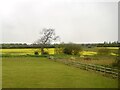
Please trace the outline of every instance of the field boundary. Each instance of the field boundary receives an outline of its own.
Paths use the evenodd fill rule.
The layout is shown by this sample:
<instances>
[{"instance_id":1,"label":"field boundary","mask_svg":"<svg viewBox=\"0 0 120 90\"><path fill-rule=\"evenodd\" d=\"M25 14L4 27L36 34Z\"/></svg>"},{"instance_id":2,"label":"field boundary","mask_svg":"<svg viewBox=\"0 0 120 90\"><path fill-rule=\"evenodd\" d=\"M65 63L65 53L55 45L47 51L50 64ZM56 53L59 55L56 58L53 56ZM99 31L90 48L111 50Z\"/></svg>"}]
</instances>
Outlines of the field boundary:
<instances>
[{"instance_id":1,"label":"field boundary","mask_svg":"<svg viewBox=\"0 0 120 90\"><path fill-rule=\"evenodd\" d=\"M119 69L111 68L98 65L90 64L83 63L75 61L62 59L54 59L54 61L61 62L67 65L71 65L78 68L89 71L94 71L99 73L103 75L104 76L108 76L114 78L118 78L120 71Z\"/></svg>"}]
</instances>

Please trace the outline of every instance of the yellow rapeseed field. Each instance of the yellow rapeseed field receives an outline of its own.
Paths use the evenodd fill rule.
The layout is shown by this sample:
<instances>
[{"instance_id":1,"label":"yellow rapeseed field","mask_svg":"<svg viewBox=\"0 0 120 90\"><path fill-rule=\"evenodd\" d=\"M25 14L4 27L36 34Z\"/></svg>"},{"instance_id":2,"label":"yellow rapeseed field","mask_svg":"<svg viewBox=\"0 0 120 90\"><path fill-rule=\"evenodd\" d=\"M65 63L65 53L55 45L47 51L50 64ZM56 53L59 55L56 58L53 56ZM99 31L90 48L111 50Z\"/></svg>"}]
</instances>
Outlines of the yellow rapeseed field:
<instances>
[{"instance_id":1,"label":"yellow rapeseed field","mask_svg":"<svg viewBox=\"0 0 120 90\"><path fill-rule=\"evenodd\" d=\"M82 55L96 55L97 53L98 52L88 51L83 51L79 53Z\"/></svg>"},{"instance_id":2,"label":"yellow rapeseed field","mask_svg":"<svg viewBox=\"0 0 120 90\"><path fill-rule=\"evenodd\" d=\"M99 49L105 48L108 49L112 49L116 50L120 48L118 47L96 47Z\"/></svg>"},{"instance_id":3,"label":"yellow rapeseed field","mask_svg":"<svg viewBox=\"0 0 120 90\"><path fill-rule=\"evenodd\" d=\"M36 48L32 49L34 48L27 48L23 49L0 49L0 52L2 52L2 54L8 54L12 55L15 54L24 55L28 54L33 55L35 51L38 51L40 55L41 54L41 50ZM47 48L43 49L48 52L50 54L54 54L54 48L45 49Z\"/></svg>"},{"instance_id":4,"label":"yellow rapeseed field","mask_svg":"<svg viewBox=\"0 0 120 90\"><path fill-rule=\"evenodd\" d=\"M24 49L0 49L0 52L2 52L2 54L15 55L25 55L29 54L30 55L34 55L35 50L36 51L40 52L38 53L41 54L41 50L37 48L26 48ZM84 51L80 52L80 55L84 55L82 56L87 55L95 55L98 53L94 51L86 51L82 50ZM50 54L55 54L55 48L48 48L50 49L45 48L44 50ZM111 55L117 55L115 53L111 53ZM117 49L116 47L115 49Z\"/></svg>"}]
</instances>

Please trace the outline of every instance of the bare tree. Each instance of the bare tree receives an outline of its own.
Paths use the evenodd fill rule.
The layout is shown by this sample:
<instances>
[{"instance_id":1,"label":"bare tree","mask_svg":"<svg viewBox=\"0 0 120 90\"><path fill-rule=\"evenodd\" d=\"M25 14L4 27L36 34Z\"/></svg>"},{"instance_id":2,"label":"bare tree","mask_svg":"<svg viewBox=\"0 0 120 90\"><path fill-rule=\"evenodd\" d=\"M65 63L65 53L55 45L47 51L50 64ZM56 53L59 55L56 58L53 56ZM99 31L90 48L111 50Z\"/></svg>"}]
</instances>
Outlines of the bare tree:
<instances>
[{"instance_id":1,"label":"bare tree","mask_svg":"<svg viewBox=\"0 0 120 90\"><path fill-rule=\"evenodd\" d=\"M46 28L42 29L42 31L40 33L40 39L37 40L37 44L41 44L41 54L43 55L44 54L44 50L45 46L51 44L51 42L56 41L59 37L60 36L56 36L55 31L54 29L47 29Z\"/></svg>"}]
</instances>

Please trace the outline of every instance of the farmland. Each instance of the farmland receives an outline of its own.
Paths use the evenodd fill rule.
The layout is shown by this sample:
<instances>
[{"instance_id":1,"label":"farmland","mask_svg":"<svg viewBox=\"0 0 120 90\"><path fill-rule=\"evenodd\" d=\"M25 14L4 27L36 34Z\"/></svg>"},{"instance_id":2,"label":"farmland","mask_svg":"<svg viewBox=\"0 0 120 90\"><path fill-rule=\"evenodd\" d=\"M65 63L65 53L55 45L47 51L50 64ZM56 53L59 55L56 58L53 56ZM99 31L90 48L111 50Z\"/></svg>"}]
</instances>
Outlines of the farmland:
<instances>
[{"instance_id":1,"label":"farmland","mask_svg":"<svg viewBox=\"0 0 120 90\"><path fill-rule=\"evenodd\" d=\"M99 48L100 50L99 46L98 48L89 48L91 49L84 48L83 51L80 52L80 56L76 56L78 57L72 55L68 55L60 54L61 55L57 54L56 56L56 53L55 48L47 48L43 49L46 51L51 55L56 57L57 58L65 58L69 59L73 56L74 57L76 57L77 61L79 61L85 63L97 64L104 65L111 65L114 61L115 63L115 59L117 55L116 53L118 50L118 48L116 47L108 47L108 49L110 49L112 51L109 56L97 56L97 52ZM1 54L4 58L5 55L5 57L16 56L35 56L34 53L36 51L38 51L41 56L41 50L38 48L26 48L24 49L0 49L0 53L1 52L3 53ZM84 57L86 57L86 56L91 58L93 60L91 61L86 61L85 62Z\"/></svg>"},{"instance_id":2,"label":"farmland","mask_svg":"<svg viewBox=\"0 0 120 90\"><path fill-rule=\"evenodd\" d=\"M2 52L2 54L11 55L28 55L26 54L34 55L35 50L36 51L40 52L40 49L34 48L32 49L0 49L0 52ZM50 55L51 54L54 54L54 48L49 48L51 49L45 49L45 51L48 51Z\"/></svg>"},{"instance_id":3,"label":"farmland","mask_svg":"<svg viewBox=\"0 0 120 90\"><path fill-rule=\"evenodd\" d=\"M38 48L26 48L24 49L0 49L0 50L2 57L2 87L5 88L117 88L118 84L118 83L117 79L115 79L108 77L103 76L100 74L95 72L83 70L75 67L73 66L66 65L62 63L58 62L53 62L55 61L47 58L49 57L42 57L41 52L42 51ZM80 56L73 55L57 54L56 53L55 48L45 48L44 50L48 52L50 57L51 56L52 56L56 58L56 60L71 60L77 62L85 63L88 64L103 65L112 66L116 59L117 53L118 48L109 47L108 49L109 49L113 52L110 52L110 55L100 56L102 55L96 55L98 54L97 50L101 48L85 48L80 52ZM90 59L92 60L87 61L83 59L86 57L92 58ZM39 52L39 55L34 55L35 50ZM76 59L71 59L71 58L75 58ZM89 82L88 80L89 78Z\"/></svg>"},{"instance_id":4,"label":"farmland","mask_svg":"<svg viewBox=\"0 0 120 90\"><path fill-rule=\"evenodd\" d=\"M3 55L28 55L26 54L34 55L35 50L36 51L40 52L38 53L41 54L41 50L38 48L26 48L24 49L0 49L0 53L1 51ZM97 54L97 50L100 49L99 46L98 48L86 49L86 48L81 52L79 53L82 55L96 55ZM45 48L44 50L48 52L50 54L55 54L55 48L47 48L49 49ZM114 53L117 52L118 48L119 47L107 47L108 49L112 50L116 51L115 52L111 52L111 55L117 55Z\"/></svg>"},{"instance_id":5,"label":"farmland","mask_svg":"<svg viewBox=\"0 0 120 90\"><path fill-rule=\"evenodd\" d=\"M117 88L117 83L118 83L116 79L107 78L93 72L91 72L83 70L70 66L65 65L57 62L54 62L45 58L37 57L3 57L3 75L2 80L3 82L2 87L5 88Z\"/></svg>"}]
</instances>

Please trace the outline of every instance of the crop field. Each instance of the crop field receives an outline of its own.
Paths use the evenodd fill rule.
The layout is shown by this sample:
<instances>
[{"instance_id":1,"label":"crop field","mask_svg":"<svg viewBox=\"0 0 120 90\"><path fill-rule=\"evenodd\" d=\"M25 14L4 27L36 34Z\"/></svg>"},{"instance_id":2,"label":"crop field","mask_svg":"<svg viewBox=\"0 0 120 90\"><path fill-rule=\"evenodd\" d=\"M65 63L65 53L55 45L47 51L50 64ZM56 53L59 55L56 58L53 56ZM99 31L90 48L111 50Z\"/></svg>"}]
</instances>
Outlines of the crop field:
<instances>
[{"instance_id":1,"label":"crop field","mask_svg":"<svg viewBox=\"0 0 120 90\"><path fill-rule=\"evenodd\" d=\"M34 55L34 52L37 51L38 51L40 55L41 53L40 49L34 48L30 49L32 48L27 48L29 49L0 49L0 52L2 52L2 54L11 55L28 55L26 54ZM52 48L46 49L45 47L45 51L49 52L49 54L54 54L54 48Z\"/></svg>"},{"instance_id":2,"label":"crop field","mask_svg":"<svg viewBox=\"0 0 120 90\"><path fill-rule=\"evenodd\" d=\"M98 47L96 48L85 48L81 51L83 52L80 52L80 57L76 57L78 58L75 60L85 63L97 64L102 65L108 65L110 66L115 62L117 54L114 52L117 52L118 48L119 47L106 47L112 51L110 54L112 55L108 56L105 56L105 57L98 55L100 56L96 56L97 54L97 50L103 47ZM38 51L41 56L41 50L38 48L26 48L24 49L0 49L0 52L2 52L1 54L4 56L2 57L7 56L17 56L21 55L20 56L22 55L27 56L31 55L34 56L34 52L37 51ZM56 53L56 52L55 48L46 48L43 50L47 51L50 55L55 55ZM58 58L65 58L69 59L73 56L67 55L57 55ZM86 57L86 56L91 58L93 60L87 61L86 60L85 62L84 57Z\"/></svg>"},{"instance_id":3,"label":"crop field","mask_svg":"<svg viewBox=\"0 0 120 90\"><path fill-rule=\"evenodd\" d=\"M26 48L24 49L0 49L0 53L1 51L3 55L34 55L35 50L36 51L40 52L38 53L41 54L41 50L37 48ZM100 49L102 47L98 48L92 48L92 50L88 50L90 49L86 50L86 49L81 52L80 51L81 56L88 55L96 55L97 54L97 49ZM55 48L47 48L49 49L45 48L44 50L46 51L50 54L55 54ZM116 51L118 50L118 47L107 47L108 49ZM112 52L111 51L111 55L116 56L116 53ZM95 49L96 51L94 51Z\"/></svg>"},{"instance_id":4,"label":"crop field","mask_svg":"<svg viewBox=\"0 0 120 90\"><path fill-rule=\"evenodd\" d=\"M64 64L52 61L46 58L38 57L3 57L2 60L3 67L2 68L2 87L5 88L117 88L118 85L118 81L115 79L110 78L102 76L94 72L87 71L83 70L70 66L64 65Z\"/></svg>"},{"instance_id":5,"label":"crop field","mask_svg":"<svg viewBox=\"0 0 120 90\"><path fill-rule=\"evenodd\" d=\"M80 57L77 57L77 61L79 61L85 63L97 64L104 65L112 65L113 62L114 64L116 57L117 54L114 52L117 52L118 48L116 47L108 47L108 49L113 50L115 51L111 52L111 55L109 56L105 56L105 57L98 55L100 56L96 56L97 54L97 50L101 48L99 46L98 48L94 48L86 49L82 50L82 52L80 52ZM38 48L26 48L24 49L0 49L0 52L2 52L1 54L4 56L2 57L7 56L17 56L21 55L19 56L23 55L26 56L33 55L34 57L34 52L37 51L38 51L41 56L41 50ZM45 52L46 50L50 55L54 55L56 54L55 49L56 48L47 48L49 49L45 48ZM69 58L73 56L68 55L57 55L58 58L64 58L71 59ZM84 58L85 57L87 56L89 57L93 60L87 61L85 61Z\"/></svg>"}]
</instances>

